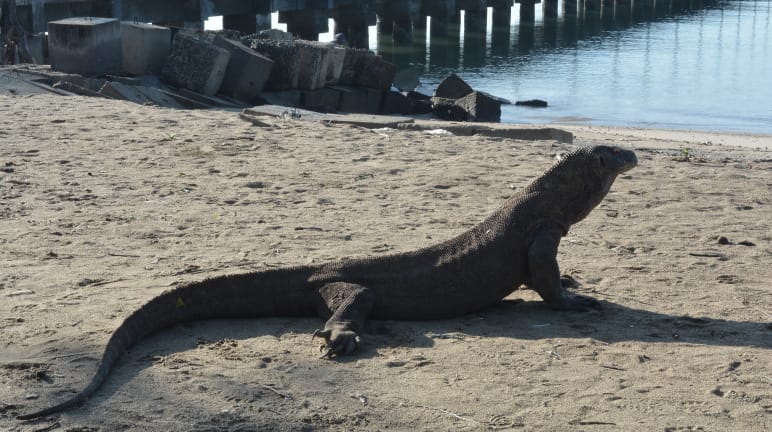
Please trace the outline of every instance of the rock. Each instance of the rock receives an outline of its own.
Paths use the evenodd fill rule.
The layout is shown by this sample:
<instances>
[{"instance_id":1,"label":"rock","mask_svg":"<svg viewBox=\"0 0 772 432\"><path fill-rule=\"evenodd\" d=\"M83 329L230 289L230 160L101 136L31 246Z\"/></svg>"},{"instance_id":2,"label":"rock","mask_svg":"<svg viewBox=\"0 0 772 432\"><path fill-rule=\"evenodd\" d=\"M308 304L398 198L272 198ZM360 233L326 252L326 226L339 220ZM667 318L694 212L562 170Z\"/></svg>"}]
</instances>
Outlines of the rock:
<instances>
[{"instance_id":1,"label":"rock","mask_svg":"<svg viewBox=\"0 0 772 432\"><path fill-rule=\"evenodd\" d=\"M548 106L548 103L545 101L537 99L531 99L533 100L517 101L515 105L520 106L526 106L538 108L543 108Z\"/></svg>"},{"instance_id":2,"label":"rock","mask_svg":"<svg viewBox=\"0 0 772 432\"><path fill-rule=\"evenodd\" d=\"M432 112L432 106L431 97L415 91L411 91L403 93L407 97L411 104L411 114L427 114Z\"/></svg>"},{"instance_id":3,"label":"rock","mask_svg":"<svg viewBox=\"0 0 772 432\"><path fill-rule=\"evenodd\" d=\"M473 89L462 79L453 73L447 77L440 83L435 91L434 96L436 97L448 99L458 99L467 95L473 92Z\"/></svg>"},{"instance_id":4,"label":"rock","mask_svg":"<svg viewBox=\"0 0 772 432\"><path fill-rule=\"evenodd\" d=\"M469 120L473 121L494 122L499 122L501 114L500 102L481 92L475 91L455 101L456 105L464 109L469 115Z\"/></svg>"},{"instance_id":5,"label":"rock","mask_svg":"<svg viewBox=\"0 0 772 432\"><path fill-rule=\"evenodd\" d=\"M433 116L444 120L455 121L465 121L469 119L469 113L463 108L457 105L456 104L454 99L450 99L435 97L431 98L432 107L431 111Z\"/></svg>"}]
</instances>

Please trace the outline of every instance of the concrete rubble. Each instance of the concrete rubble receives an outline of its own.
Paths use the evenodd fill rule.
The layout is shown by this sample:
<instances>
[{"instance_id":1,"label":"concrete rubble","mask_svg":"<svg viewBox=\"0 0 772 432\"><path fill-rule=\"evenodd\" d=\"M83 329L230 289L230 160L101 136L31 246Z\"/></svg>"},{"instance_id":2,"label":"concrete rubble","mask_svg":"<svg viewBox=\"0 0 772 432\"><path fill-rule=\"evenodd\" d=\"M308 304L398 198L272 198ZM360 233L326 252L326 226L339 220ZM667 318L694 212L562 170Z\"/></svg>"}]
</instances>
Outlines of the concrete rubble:
<instances>
[{"instance_id":1,"label":"concrete rubble","mask_svg":"<svg viewBox=\"0 0 772 432\"><path fill-rule=\"evenodd\" d=\"M264 30L257 34L242 37L234 31L209 32L186 29L176 29L134 22L123 22L109 18L70 18L49 23L48 50L51 66L29 68L34 84L59 94L111 98L172 108L202 109L211 108L241 108L266 104L308 109L326 113L348 113L400 115L432 115L438 119L499 122L501 99L473 89L454 73L441 83L433 97L413 91L398 91L394 86L397 67L369 50L344 47L340 45L293 39L293 35L277 30Z\"/></svg>"}]
</instances>

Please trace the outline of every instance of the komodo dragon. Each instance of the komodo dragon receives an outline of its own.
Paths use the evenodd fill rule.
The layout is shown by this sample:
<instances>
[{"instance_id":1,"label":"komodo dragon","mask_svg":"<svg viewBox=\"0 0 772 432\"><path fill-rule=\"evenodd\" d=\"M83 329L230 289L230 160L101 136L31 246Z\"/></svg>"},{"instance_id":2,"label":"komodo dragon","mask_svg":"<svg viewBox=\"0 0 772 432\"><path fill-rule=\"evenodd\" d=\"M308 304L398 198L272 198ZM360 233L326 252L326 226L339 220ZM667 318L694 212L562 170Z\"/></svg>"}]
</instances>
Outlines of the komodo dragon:
<instances>
[{"instance_id":1,"label":"komodo dragon","mask_svg":"<svg viewBox=\"0 0 772 432\"><path fill-rule=\"evenodd\" d=\"M182 322L218 318L227 319L280 316L320 316L328 318L323 329L313 333L327 341L321 348L326 357L349 354L357 348L365 319L426 320L456 317L496 303L524 284L536 291L550 307L560 310L583 310L598 303L594 299L567 293L562 287L556 256L560 238L566 235L569 227L583 219L606 195L617 175L634 167L638 160L632 151L606 146L578 148L563 158L542 175L510 198L501 208L475 227L443 243L410 252L377 257L345 260L317 265L292 267L218 277L179 286L155 297L125 319L110 338L94 376L86 388L62 403L18 418L24 420L55 413L83 403L100 387L116 361L128 347L150 334Z\"/></svg>"}]
</instances>

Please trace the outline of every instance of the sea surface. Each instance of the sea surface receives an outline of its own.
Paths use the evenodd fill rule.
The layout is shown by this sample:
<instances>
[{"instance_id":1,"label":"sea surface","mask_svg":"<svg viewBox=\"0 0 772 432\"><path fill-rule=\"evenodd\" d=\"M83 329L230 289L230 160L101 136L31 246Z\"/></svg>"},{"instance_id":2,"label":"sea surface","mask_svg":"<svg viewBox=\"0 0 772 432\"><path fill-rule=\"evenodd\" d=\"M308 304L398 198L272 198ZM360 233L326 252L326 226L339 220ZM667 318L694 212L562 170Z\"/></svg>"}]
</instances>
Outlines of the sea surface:
<instances>
[{"instance_id":1,"label":"sea surface","mask_svg":"<svg viewBox=\"0 0 772 432\"><path fill-rule=\"evenodd\" d=\"M747 0L691 2L703 7L622 12L621 17L567 17L559 10L558 20L545 20L538 4L534 26L520 26L518 6L513 9L513 22L508 35L488 30L482 37L460 36L458 44L443 45L426 38L424 50L419 36L415 48L408 50L394 46L388 38L379 37L375 49L405 68L414 68L420 75L420 91L430 93L447 74L455 72L475 88L512 100L543 99L550 105L542 109L508 106L502 107L502 123L571 123L772 134L772 1Z\"/></svg>"}]
</instances>

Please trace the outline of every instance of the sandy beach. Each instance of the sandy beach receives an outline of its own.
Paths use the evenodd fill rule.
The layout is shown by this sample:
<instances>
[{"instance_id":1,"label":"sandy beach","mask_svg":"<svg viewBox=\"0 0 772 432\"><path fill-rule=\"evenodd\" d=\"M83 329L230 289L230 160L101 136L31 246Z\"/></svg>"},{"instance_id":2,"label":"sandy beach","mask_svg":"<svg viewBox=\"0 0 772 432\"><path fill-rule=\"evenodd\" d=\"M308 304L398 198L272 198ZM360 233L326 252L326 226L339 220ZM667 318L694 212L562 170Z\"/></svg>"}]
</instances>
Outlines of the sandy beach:
<instances>
[{"instance_id":1,"label":"sandy beach","mask_svg":"<svg viewBox=\"0 0 772 432\"><path fill-rule=\"evenodd\" d=\"M256 127L233 112L173 110L94 98L57 96L20 88L0 101L0 430L17 431L485 430L622 431L767 431L772 422L772 137L563 125L575 135L573 145L552 140L526 141L499 137L429 134L419 130L375 129L291 119L266 118L267 127ZM451 238L476 224L554 162L556 154L587 144L612 144L636 150L640 165L616 180L607 198L562 240L558 258L562 273L578 281L577 292L600 299L603 308L589 312L555 312L543 306L535 292L520 290L496 307L451 320L423 322L369 321L358 354L335 361L318 360L318 342L309 335L323 323L318 317L197 322L168 329L134 346L119 362L102 388L84 406L31 422L19 422L15 416L65 399L90 379L110 333L134 310L166 289L183 282L258 269L407 251Z\"/></svg>"}]
</instances>

